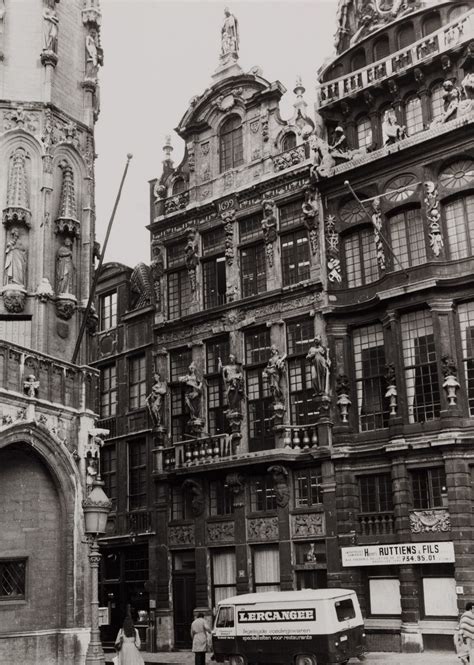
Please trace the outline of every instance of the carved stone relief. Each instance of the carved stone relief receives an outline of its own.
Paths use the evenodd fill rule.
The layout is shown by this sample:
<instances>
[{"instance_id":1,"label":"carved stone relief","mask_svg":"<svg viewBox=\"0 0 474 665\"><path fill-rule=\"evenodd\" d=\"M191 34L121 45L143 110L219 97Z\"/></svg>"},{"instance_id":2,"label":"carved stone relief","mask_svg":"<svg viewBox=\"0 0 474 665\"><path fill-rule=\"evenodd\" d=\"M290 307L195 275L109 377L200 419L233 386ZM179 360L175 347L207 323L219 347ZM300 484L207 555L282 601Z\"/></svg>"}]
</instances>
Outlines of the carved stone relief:
<instances>
[{"instance_id":1,"label":"carved stone relief","mask_svg":"<svg viewBox=\"0 0 474 665\"><path fill-rule=\"evenodd\" d=\"M429 226L429 234L430 246L435 256L439 256L444 245L441 230L441 216L439 206L438 189L436 183L430 181L424 182L424 193L425 191L424 201L426 208L426 213Z\"/></svg>"},{"instance_id":2,"label":"carved stone relief","mask_svg":"<svg viewBox=\"0 0 474 665\"><path fill-rule=\"evenodd\" d=\"M336 230L335 218L334 215L327 215L325 223L325 228L327 256L327 262L328 278L330 282L342 283L341 263L339 257L339 235Z\"/></svg>"},{"instance_id":3,"label":"carved stone relief","mask_svg":"<svg viewBox=\"0 0 474 665\"><path fill-rule=\"evenodd\" d=\"M270 541L278 540L279 536L278 519L277 517L272 517L268 518L256 518L248 519L247 524L247 532L248 540L257 541Z\"/></svg>"},{"instance_id":4,"label":"carved stone relief","mask_svg":"<svg viewBox=\"0 0 474 665\"><path fill-rule=\"evenodd\" d=\"M211 543L215 543L234 542L235 534L235 526L233 521L231 522L223 522L211 523L207 524L207 540Z\"/></svg>"},{"instance_id":5,"label":"carved stone relief","mask_svg":"<svg viewBox=\"0 0 474 665\"><path fill-rule=\"evenodd\" d=\"M305 538L325 535L325 518L324 513L312 513L308 514L299 514L291 516L291 527L292 537L297 538Z\"/></svg>"},{"instance_id":6,"label":"carved stone relief","mask_svg":"<svg viewBox=\"0 0 474 665\"><path fill-rule=\"evenodd\" d=\"M182 525L178 526L173 526L169 527L168 535L169 537L169 546L190 545L194 545L195 539L194 529L194 525Z\"/></svg>"},{"instance_id":7,"label":"carved stone relief","mask_svg":"<svg viewBox=\"0 0 474 665\"><path fill-rule=\"evenodd\" d=\"M436 509L432 510L415 510L410 512L410 532L415 533L446 532L451 531L451 526L450 515L447 509Z\"/></svg>"}]
</instances>

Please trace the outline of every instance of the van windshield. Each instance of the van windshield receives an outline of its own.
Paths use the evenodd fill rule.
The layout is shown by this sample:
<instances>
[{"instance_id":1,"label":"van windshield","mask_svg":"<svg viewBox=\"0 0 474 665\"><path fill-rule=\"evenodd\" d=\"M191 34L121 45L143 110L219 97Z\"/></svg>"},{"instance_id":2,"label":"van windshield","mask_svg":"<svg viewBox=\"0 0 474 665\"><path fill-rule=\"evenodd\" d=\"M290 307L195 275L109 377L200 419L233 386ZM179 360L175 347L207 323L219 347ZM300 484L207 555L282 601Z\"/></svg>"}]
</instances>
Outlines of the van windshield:
<instances>
[{"instance_id":1,"label":"van windshield","mask_svg":"<svg viewBox=\"0 0 474 665\"><path fill-rule=\"evenodd\" d=\"M219 611L216 622L216 628L234 627L234 607L230 606L220 606Z\"/></svg>"},{"instance_id":2,"label":"van windshield","mask_svg":"<svg viewBox=\"0 0 474 665\"><path fill-rule=\"evenodd\" d=\"M355 611L352 599L347 598L340 601L336 601L335 606L337 617L339 622L345 621L351 619L355 617Z\"/></svg>"}]
</instances>

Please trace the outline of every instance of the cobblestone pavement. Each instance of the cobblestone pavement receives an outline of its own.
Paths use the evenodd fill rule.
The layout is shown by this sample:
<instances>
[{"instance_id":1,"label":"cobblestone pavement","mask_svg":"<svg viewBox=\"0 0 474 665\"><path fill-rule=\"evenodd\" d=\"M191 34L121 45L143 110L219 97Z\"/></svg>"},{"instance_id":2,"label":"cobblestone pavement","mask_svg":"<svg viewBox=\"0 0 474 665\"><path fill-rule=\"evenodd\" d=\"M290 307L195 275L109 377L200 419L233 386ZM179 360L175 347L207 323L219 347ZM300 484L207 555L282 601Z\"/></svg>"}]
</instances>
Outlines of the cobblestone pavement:
<instances>
[{"instance_id":1,"label":"cobblestone pavement","mask_svg":"<svg viewBox=\"0 0 474 665\"><path fill-rule=\"evenodd\" d=\"M369 665L459 665L460 661L457 658L454 652L442 651L426 651L420 654L380 653L368 653L364 662ZM194 654L189 651L179 651L177 652L171 652L154 654L142 653L146 665L153 663L160 663L163 665L194 665ZM113 654L106 654L106 663L112 663ZM360 661L356 659L352 659L349 665L360 665ZM210 660L210 655L207 655L206 661L206 665L213 665L214 662Z\"/></svg>"}]
</instances>

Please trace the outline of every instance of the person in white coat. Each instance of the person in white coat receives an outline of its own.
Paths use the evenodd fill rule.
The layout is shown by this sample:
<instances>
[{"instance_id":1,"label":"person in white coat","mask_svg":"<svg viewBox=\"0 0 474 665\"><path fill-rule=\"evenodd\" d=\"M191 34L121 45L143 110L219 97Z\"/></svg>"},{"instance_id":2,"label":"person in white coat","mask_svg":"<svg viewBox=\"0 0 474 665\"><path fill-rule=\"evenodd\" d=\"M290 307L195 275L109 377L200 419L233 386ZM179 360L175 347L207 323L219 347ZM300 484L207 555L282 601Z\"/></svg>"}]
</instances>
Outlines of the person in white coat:
<instances>
[{"instance_id":1,"label":"person in white coat","mask_svg":"<svg viewBox=\"0 0 474 665\"><path fill-rule=\"evenodd\" d=\"M208 634L210 637L211 631L206 621L205 621L203 613L197 613L196 617L191 625L192 650L195 654L195 665L205 665L205 655L207 650L208 640Z\"/></svg>"}]
</instances>

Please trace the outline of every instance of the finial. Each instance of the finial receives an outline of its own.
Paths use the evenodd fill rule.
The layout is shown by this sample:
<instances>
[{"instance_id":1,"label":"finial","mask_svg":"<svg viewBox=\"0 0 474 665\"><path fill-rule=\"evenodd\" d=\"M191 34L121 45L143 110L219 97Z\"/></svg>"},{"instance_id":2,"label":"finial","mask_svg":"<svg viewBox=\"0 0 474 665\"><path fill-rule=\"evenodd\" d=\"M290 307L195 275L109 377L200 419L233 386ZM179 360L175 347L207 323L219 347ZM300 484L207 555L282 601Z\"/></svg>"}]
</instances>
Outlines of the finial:
<instances>
[{"instance_id":1,"label":"finial","mask_svg":"<svg viewBox=\"0 0 474 665\"><path fill-rule=\"evenodd\" d=\"M168 135L165 138L165 146L164 144L163 149L164 155L166 160L170 160L171 158L171 154L173 150L173 148L171 144L171 137L172 136Z\"/></svg>"},{"instance_id":2,"label":"finial","mask_svg":"<svg viewBox=\"0 0 474 665\"><path fill-rule=\"evenodd\" d=\"M296 80L295 87L293 91L296 96L298 97L302 97L306 90L302 83L302 79L300 75L299 74L296 78Z\"/></svg>"}]
</instances>

